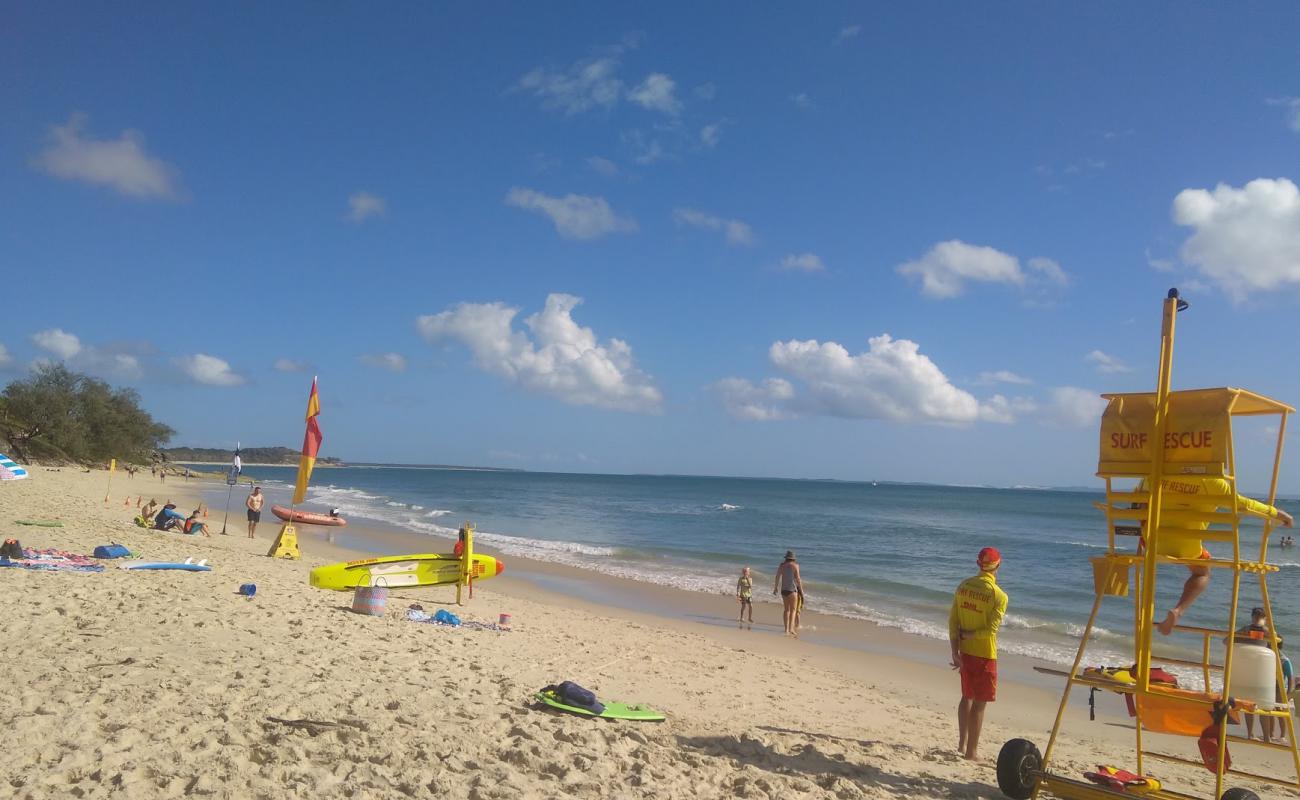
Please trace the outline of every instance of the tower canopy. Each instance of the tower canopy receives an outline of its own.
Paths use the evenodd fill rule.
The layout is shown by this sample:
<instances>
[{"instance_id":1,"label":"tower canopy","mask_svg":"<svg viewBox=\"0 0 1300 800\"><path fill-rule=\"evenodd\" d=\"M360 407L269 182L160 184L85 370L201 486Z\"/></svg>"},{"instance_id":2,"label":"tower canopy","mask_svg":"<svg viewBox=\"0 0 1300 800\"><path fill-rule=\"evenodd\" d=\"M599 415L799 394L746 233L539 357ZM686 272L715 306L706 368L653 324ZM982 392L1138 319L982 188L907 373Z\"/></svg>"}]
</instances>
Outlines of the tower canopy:
<instances>
[{"instance_id":1,"label":"tower canopy","mask_svg":"<svg viewBox=\"0 0 1300 800\"><path fill-rule=\"evenodd\" d=\"M1224 387L1170 392L1164 441L1166 473L1221 475L1230 461L1231 417L1289 413L1295 411L1290 406L1243 389ZM1102 417L1098 474L1103 477L1142 476L1150 474L1155 444L1154 426L1156 393L1102 394L1109 403Z\"/></svg>"}]
</instances>

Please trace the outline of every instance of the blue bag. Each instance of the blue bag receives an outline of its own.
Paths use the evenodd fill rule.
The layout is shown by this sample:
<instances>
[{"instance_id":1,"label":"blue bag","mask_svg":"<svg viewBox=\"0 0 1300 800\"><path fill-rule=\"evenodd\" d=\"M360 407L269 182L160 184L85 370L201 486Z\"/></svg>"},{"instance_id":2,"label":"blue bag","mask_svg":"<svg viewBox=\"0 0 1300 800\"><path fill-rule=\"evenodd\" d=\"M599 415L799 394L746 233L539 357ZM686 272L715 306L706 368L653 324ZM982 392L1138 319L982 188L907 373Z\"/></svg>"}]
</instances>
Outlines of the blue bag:
<instances>
[{"instance_id":1,"label":"blue bag","mask_svg":"<svg viewBox=\"0 0 1300 800\"><path fill-rule=\"evenodd\" d=\"M97 546L94 550L93 555L95 558L106 559L120 558L129 556L130 552L127 548L119 544L114 543L109 545Z\"/></svg>"},{"instance_id":2,"label":"blue bag","mask_svg":"<svg viewBox=\"0 0 1300 800\"><path fill-rule=\"evenodd\" d=\"M604 707L597 699L593 692L572 681L565 681L553 688L555 693L564 703L587 710L596 715L603 713Z\"/></svg>"},{"instance_id":3,"label":"blue bag","mask_svg":"<svg viewBox=\"0 0 1300 800\"><path fill-rule=\"evenodd\" d=\"M445 625L458 626L461 624L459 617L444 609L440 609L433 616L434 621Z\"/></svg>"}]
</instances>

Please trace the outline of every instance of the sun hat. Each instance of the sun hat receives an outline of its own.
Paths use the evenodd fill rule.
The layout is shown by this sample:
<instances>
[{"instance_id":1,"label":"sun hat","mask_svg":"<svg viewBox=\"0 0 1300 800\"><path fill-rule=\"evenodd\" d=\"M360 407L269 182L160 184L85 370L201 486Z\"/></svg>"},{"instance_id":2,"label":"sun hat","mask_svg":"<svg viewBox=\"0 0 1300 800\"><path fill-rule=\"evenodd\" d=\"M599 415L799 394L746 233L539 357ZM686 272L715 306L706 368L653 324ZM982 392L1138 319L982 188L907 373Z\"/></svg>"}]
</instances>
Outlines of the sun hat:
<instances>
[{"instance_id":1,"label":"sun hat","mask_svg":"<svg viewBox=\"0 0 1300 800\"><path fill-rule=\"evenodd\" d=\"M795 560L795 554L793 550L787 550L785 555L784 560L791 561Z\"/></svg>"},{"instance_id":2,"label":"sun hat","mask_svg":"<svg viewBox=\"0 0 1300 800\"><path fill-rule=\"evenodd\" d=\"M977 563L982 571L991 571L997 568L1000 564L1001 557L999 551L992 547L985 547L979 553L977 557Z\"/></svg>"}]
</instances>

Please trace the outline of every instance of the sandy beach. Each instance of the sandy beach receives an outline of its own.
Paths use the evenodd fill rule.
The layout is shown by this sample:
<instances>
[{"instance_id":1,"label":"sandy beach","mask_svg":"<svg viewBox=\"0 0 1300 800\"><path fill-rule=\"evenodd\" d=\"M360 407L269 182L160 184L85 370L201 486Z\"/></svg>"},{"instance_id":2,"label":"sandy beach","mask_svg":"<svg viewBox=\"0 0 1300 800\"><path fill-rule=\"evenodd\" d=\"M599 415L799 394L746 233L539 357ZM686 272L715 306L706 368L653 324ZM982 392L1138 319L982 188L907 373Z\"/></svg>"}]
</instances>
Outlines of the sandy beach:
<instances>
[{"instance_id":1,"label":"sandy beach","mask_svg":"<svg viewBox=\"0 0 1300 800\"><path fill-rule=\"evenodd\" d=\"M142 530L130 523L136 496L168 496L185 510L196 501L203 483L118 477L105 503L105 474L36 469L29 480L0 486L0 529L26 546L90 553L96 545L117 541L153 560L208 559L211 573L127 572L108 562L102 574L0 570L9 605L0 657L8 701L0 710L4 740L0 785L13 798L94 797L349 797L1000 798L992 763L1003 741L1017 735L1045 745L1060 691L1025 659L1004 659L999 701L989 708L979 763L958 758L953 711L959 691L942 643L810 614L814 634L797 641L775 634L778 608L762 603L754 631L735 628L727 598L655 589L601 577L628 601L609 605L565 589L591 577L556 565L508 562L505 574L479 586L459 616L486 623L511 613L513 631L454 629L407 622L401 612L414 601L431 610L453 602L454 587L392 591L383 619L352 613L350 594L313 590L306 582L309 568L355 556L304 528L301 563L264 557L277 525L264 519L255 542L245 538L242 510L231 515L230 535L205 538ZM1101 762L1133 767L1133 730L1116 696L1100 696L1092 723L1081 693L1071 707L1055 768L1075 776ZM659 724L580 719L534 706L532 692L567 678L609 699L648 703L669 716ZM1182 791L1210 795L1214 779L1204 770L1150 761L1147 770ZM1286 762L1238 747L1237 767L1279 773ZM1150 736L1157 749L1194 758L1193 740ZM16 519L59 519L62 528L18 527ZM254 599L238 595L240 583L257 584ZM367 536L350 526L349 542Z\"/></svg>"}]
</instances>

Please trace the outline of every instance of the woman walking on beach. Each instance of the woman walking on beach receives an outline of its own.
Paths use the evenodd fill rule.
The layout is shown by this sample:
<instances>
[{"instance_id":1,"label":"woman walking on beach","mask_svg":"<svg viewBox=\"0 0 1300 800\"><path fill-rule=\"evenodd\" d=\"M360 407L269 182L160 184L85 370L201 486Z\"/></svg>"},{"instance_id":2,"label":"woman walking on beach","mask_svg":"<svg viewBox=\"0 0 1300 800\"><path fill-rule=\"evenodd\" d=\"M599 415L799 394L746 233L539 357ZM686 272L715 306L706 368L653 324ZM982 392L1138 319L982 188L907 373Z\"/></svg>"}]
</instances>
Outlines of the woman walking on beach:
<instances>
[{"instance_id":1,"label":"woman walking on beach","mask_svg":"<svg viewBox=\"0 0 1300 800\"><path fill-rule=\"evenodd\" d=\"M753 585L750 567L744 567L736 587L737 598L740 604L740 614L739 621L743 623L748 610L748 621L752 626L753 620L752 591Z\"/></svg>"},{"instance_id":2,"label":"woman walking on beach","mask_svg":"<svg viewBox=\"0 0 1300 800\"><path fill-rule=\"evenodd\" d=\"M783 562L777 567L773 594L780 594L783 601L783 621L786 635L798 637L797 626L798 603L803 591L799 566L796 561L794 550L786 553Z\"/></svg>"}]
</instances>

